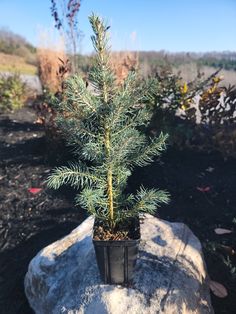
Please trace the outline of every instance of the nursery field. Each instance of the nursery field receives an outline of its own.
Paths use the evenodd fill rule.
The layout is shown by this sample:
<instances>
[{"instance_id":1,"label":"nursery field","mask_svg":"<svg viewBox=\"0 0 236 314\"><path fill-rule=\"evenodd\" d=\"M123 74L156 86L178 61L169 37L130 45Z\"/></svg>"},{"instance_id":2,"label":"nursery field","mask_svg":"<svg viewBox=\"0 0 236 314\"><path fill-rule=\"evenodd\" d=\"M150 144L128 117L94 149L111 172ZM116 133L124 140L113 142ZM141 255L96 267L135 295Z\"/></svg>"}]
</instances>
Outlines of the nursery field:
<instances>
[{"instance_id":1,"label":"nursery field","mask_svg":"<svg viewBox=\"0 0 236 314\"><path fill-rule=\"evenodd\" d=\"M0 122L0 216L0 313L22 313L26 314L32 313L25 297L23 287L23 280L29 263L39 250L67 234L85 219L86 215L83 210L74 207L74 190L63 188L56 192L48 189L44 182L50 171L54 166L63 164L64 160L59 156L58 147L54 147L47 142L42 125L34 124L36 117L34 108L30 105L14 113L0 115ZM212 302L216 313L235 313L236 303L235 297L236 289L235 246L236 202L235 187L236 183L235 168L235 160L230 158L224 160L219 153L196 152L186 149L182 151L169 147L161 159L161 163L156 162L146 168L137 168L129 181L129 190L135 190L141 183L146 187L158 187L168 190L172 196L170 204L162 207L157 213L158 217L167 220L186 223L201 240L209 274L212 279L224 285L229 295L225 298L218 298L212 295ZM233 230L230 234L218 235L213 231L219 227Z\"/></svg>"}]
</instances>

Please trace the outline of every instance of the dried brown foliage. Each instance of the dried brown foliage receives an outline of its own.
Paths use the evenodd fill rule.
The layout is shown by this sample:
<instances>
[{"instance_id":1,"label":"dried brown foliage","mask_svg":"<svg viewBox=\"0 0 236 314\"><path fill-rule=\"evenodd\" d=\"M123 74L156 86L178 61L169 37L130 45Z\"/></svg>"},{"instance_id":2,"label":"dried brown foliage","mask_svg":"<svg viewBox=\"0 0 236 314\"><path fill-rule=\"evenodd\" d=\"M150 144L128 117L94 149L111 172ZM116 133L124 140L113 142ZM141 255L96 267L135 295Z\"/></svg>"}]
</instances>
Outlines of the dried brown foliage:
<instances>
[{"instance_id":1,"label":"dried brown foliage","mask_svg":"<svg viewBox=\"0 0 236 314\"><path fill-rule=\"evenodd\" d=\"M41 81L43 86L53 93L57 92L61 90L61 77L59 74L62 60L65 64L67 61L67 57L64 51L62 50L54 50L46 48L39 48L37 49L39 72L40 79Z\"/></svg>"},{"instance_id":2,"label":"dried brown foliage","mask_svg":"<svg viewBox=\"0 0 236 314\"><path fill-rule=\"evenodd\" d=\"M50 93L45 97L40 102L37 107L38 115L37 119L35 123L44 125L47 137L51 139L57 139L58 135L58 132L55 121L56 116L56 112L51 105ZM70 71L70 64L69 60L63 61L62 59L58 58L58 59L60 63L57 73L57 88L56 93L55 93L58 98L61 98L63 94L64 86L64 81L65 79L68 75Z\"/></svg>"},{"instance_id":3,"label":"dried brown foliage","mask_svg":"<svg viewBox=\"0 0 236 314\"><path fill-rule=\"evenodd\" d=\"M112 52L111 55L111 64L114 71L116 75L118 84L121 84L127 76L130 70L131 71L137 69L138 65L138 54L134 52Z\"/></svg>"}]
</instances>

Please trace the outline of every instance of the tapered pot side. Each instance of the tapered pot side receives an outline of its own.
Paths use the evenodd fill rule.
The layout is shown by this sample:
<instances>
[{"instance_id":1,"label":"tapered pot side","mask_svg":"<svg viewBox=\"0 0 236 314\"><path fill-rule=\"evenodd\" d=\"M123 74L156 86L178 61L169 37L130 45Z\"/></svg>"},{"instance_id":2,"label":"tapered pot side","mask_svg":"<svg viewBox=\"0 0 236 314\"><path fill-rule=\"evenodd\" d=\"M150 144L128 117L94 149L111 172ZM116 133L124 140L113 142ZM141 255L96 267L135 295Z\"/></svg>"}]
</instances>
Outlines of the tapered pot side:
<instances>
[{"instance_id":1,"label":"tapered pot side","mask_svg":"<svg viewBox=\"0 0 236 314\"><path fill-rule=\"evenodd\" d=\"M139 237L135 239L123 240L95 240L93 236L93 243L95 251L97 263L102 281L106 284L126 284L131 283L137 258L140 239L140 231L139 233ZM138 229L139 227L139 219L138 221Z\"/></svg>"}]
</instances>

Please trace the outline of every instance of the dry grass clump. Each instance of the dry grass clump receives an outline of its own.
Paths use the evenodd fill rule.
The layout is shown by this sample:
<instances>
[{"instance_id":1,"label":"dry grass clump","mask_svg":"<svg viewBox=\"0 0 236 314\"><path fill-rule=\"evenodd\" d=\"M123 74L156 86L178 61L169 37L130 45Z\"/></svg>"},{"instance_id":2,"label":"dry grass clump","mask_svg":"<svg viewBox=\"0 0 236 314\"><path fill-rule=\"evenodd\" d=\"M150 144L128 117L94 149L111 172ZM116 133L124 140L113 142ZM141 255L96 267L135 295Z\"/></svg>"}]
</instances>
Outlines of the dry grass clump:
<instances>
[{"instance_id":1,"label":"dry grass clump","mask_svg":"<svg viewBox=\"0 0 236 314\"><path fill-rule=\"evenodd\" d=\"M138 65L138 54L135 52L125 52L122 51L118 52L112 52L111 55L111 65L116 75L117 79L117 84L121 84L127 76L129 72L129 71L137 69Z\"/></svg>"},{"instance_id":2,"label":"dry grass clump","mask_svg":"<svg viewBox=\"0 0 236 314\"><path fill-rule=\"evenodd\" d=\"M61 81L60 68L62 65L67 63L67 57L66 53L65 44L63 38L55 38L54 34L49 30L41 33L41 43L37 51L38 62L39 76L42 83L43 87L47 89L53 93L61 91Z\"/></svg>"},{"instance_id":3,"label":"dry grass clump","mask_svg":"<svg viewBox=\"0 0 236 314\"><path fill-rule=\"evenodd\" d=\"M66 63L67 58L65 53L63 52L65 51L54 50L43 48L38 48L37 51L39 65L39 76L43 86L49 90L49 91L54 93L61 90L61 79L59 75L59 69L61 65L62 61Z\"/></svg>"}]
</instances>

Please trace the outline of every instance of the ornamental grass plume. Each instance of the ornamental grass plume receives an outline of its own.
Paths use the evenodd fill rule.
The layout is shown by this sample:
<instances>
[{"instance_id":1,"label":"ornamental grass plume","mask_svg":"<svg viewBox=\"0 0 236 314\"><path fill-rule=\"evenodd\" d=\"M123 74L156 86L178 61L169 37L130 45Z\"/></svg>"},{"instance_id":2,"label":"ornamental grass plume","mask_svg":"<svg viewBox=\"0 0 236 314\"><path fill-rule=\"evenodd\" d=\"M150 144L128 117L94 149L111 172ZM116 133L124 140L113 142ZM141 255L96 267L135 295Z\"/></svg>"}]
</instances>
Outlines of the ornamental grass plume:
<instances>
[{"instance_id":1,"label":"ornamental grass plume","mask_svg":"<svg viewBox=\"0 0 236 314\"><path fill-rule=\"evenodd\" d=\"M54 170L48 179L48 186L57 190L62 184L67 184L78 189L79 193L76 198L76 202L112 229L119 224L130 218L138 216L140 212L153 214L161 203L167 203L169 199L168 192L161 190L140 188L135 195L126 193L127 181L134 167L148 165L165 150L166 146L167 135L162 133L154 139L149 138L142 132L142 128L151 120L151 113L146 106L142 105L147 93L145 89L136 83L136 73L131 71L122 84L117 85L115 76L111 67L108 43L108 26L97 16L92 14L89 18L94 33L92 40L96 54L93 67L89 74L89 83L92 88L87 88L86 83L81 76L77 75L72 76L66 81L63 100L56 104L57 116L57 123L63 133L68 144L73 147L76 161L66 166L59 167Z\"/></svg>"}]
</instances>

